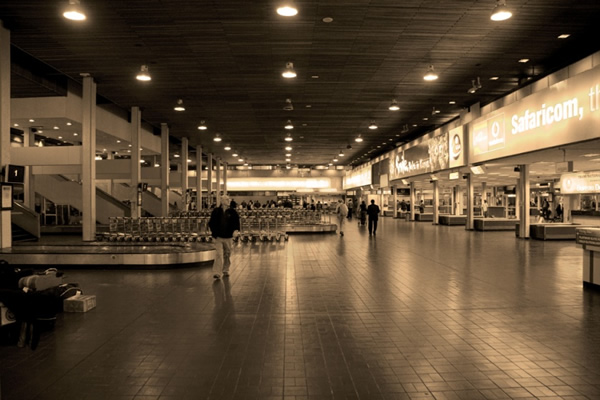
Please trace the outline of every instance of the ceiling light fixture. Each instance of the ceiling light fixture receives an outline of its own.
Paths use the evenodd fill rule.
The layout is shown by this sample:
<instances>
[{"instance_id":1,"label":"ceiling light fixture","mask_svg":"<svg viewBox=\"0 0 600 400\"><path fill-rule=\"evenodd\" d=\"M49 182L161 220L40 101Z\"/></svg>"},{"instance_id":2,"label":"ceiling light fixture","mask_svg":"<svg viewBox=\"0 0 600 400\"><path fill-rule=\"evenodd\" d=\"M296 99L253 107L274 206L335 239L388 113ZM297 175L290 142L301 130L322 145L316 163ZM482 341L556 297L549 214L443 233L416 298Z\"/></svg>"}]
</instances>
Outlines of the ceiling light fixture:
<instances>
[{"instance_id":1,"label":"ceiling light fixture","mask_svg":"<svg viewBox=\"0 0 600 400\"><path fill-rule=\"evenodd\" d=\"M283 127L288 130L292 130L294 127L291 121L292 120L287 120L287 122L285 126Z\"/></svg>"},{"instance_id":2,"label":"ceiling light fixture","mask_svg":"<svg viewBox=\"0 0 600 400\"><path fill-rule=\"evenodd\" d=\"M222 140L222 139L219 133L216 133L215 138L214 136L213 141L217 142L221 142Z\"/></svg>"},{"instance_id":3,"label":"ceiling light fixture","mask_svg":"<svg viewBox=\"0 0 600 400\"><path fill-rule=\"evenodd\" d=\"M338 155L340 157L344 157L345 155L341 149Z\"/></svg>"},{"instance_id":4,"label":"ceiling light fixture","mask_svg":"<svg viewBox=\"0 0 600 400\"><path fill-rule=\"evenodd\" d=\"M374 130L378 129L378 126L373 122L372 121L368 127L368 129Z\"/></svg>"},{"instance_id":5,"label":"ceiling light fixture","mask_svg":"<svg viewBox=\"0 0 600 400\"><path fill-rule=\"evenodd\" d=\"M388 109L391 111L398 111L400 108L396 100L394 99L393 99Z\"/></svg>"},{"instance_id":6,"label":"ceiling light fixture","mask_svg":"<svg viewBox=\"0 0 600 400\"><path fill-rule=\"evenodd\" d=\"M286 103L284 107L282 108L286 111L293 111L294 109L292 102L292 100L288 98L287 100L286 98Z\"/></svg>"},{"instance_id":7,"label":"ceiling light fixture","mask_svg":"<svg viewBox=\"0 0 600 400\"><path fill-rule=\"evenodd\" d=\"M287 151L291 151L294 149L290 146L286 146L285 149Z\"/></svg>"},{"instance_id":8,"label":"ceiling light fixture","mask_svg":"<svg viewBox=\"0 0 600 400\"><path fill-rule=\"evenodd\" d=\"M427 73L424 75L423 79L426 81L433 81L438 79L438 77L437 73L435 73L433 64L428 67Z\"/></svg>"},{"instance_id":9,"label":"ceiling light fixture","mask_svg":"<svg viewBox=\"0 0 600 400\"><path fill-rule=\"evenodd\" d=\"M136 79L140 81L149 81L152 79L149 73L149 70L147 65L142 65L140 69L140 72L137 74Z\"/></svg>"},{"instance_id":10,"label":"ceiling light fixture","mask_svg":"<svg viewBox=\"0 0 600 400\"><path fill-rule=\"evenodd\" d=\"M234 152L232 155L232 157L238 157L238 153Z\"/></svg>"},{"instance_id":11,"label":"ceiling light fixture","mask_svg":"<svg viewBox=\"0 0 600 400\"><path fill-rule=\"evenodd\" d=\"M503 21L508 19L512 17L512 12L508 9L506 5L505 0L497 0L497 3L491 14L490 19L494 21Z\"/></svg>"},{"instance_id":12,"label":"ceiling light fixture","mask_svg":"<svg viewBox=\"0 0 600 400\"><path fill-rule=\"evenodd\" d=\"M204 120L201 120L200 125L198 127L199 130L207 130L207 127Z\"/></svg>"},{"instance_id":13,"label":"ceiling light fixture","mask_svg":"<svg viewBox=\"0 0 600 400\"><path fill-rule=\"evenodd\" d=\"M476 80L474 78L472 81L472 87L468 89L467 93L473 94L482 87L479 76Z\"/></svg>"},{"instance_id":14,"label":"ceiling light fixture","mask_svg":"<svg viewBox=\"0 0 600 400\"><path fill-rule=\"evenodd\" d=\"M297 75L294 69L293 64L292 62L288 62L287 61L285 70L281 73L283 77L288 79L295 78Z\"/></svg>"},{"instance_id":15,"label":"ceiling light fixture","mask_svg":"<svg viewBox=\"0 0 600 400\"><path fill-rule=\"evenodd\" d=\"M293 138L290 133L288 133L284 140L287 142L289 142L293 141Z\"/></svg>"},{"instance_id":16,"label":"ceiling light fixture","mask_svg":"<svg viewBox=\"0 0 600 400\"><path fill-rule=\"evenodd\" d=\"M229 151L231 150L231 146L228 144L226 144L224 148L225 151Z\"/></svg>"},{"instance_id":17,"label":"ceiling light fixture","mask_svg":"<svg viewBox=\"0 0 600 400\"><path fill-rule=\"evenodd\" d=\"M287 0L287 1L279 6L276 11L279 15L283 16L288 17L294 16L298 14L298 11L293 1L291 0Z\"/></svg>"},{"instance_id":18,"label":"ceiling light fixture","mask_svg":"<svg viewBox=\"0 0 600 400\"><path fill-rule=\"evenodd\" d=\"M81 21L86 20L86 15L82 8L79 0L69 0L69 6L65 10L63 14L64 17L70 20L77 21Z\"/></svg>"},{"instance_id":19,"label":"ceiling light fixture","mask_svg":"<svg viewBox=\"0 0 600 400\"><path fill-rule=\"evenodd\" d=\"M355 142L361 143L362 141L363 143L363 139L360 134L355 138Z\"/></svg>"},{"instance_id":20,"label":"ceiling light fixture","mask_svg":"<svg viewBox=\"0 0 600 400\"><path fill-rule=\"evenodd\" d=\"M185 107L183 105L183 101L182 99L178 99L176 105L175 104L174 110L180 112L185 111Z\"/></svg>"}]
</instances>

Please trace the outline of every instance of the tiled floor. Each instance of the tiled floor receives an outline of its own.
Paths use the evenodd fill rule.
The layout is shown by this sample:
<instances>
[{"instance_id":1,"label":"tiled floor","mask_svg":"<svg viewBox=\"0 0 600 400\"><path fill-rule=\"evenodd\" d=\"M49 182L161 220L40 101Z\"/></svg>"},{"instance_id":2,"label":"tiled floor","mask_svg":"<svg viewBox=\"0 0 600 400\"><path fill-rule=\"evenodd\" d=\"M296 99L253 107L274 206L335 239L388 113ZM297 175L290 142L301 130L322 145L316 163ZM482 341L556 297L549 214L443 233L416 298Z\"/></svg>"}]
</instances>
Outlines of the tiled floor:
<instances>
[{"instance_id":1,"label":"tiled floor","mask_svg":"<svg viewBox=\"0 0 600 400\"><path fill-rule=\"evenodd\" d=\"M581 288L582 251L571 241L546 242L517 240L512 232L466 232L463 227L436 226L385 218L376 237L369 237L364 227L356 227L356 219L346 226L344 235L294 235L285 243L237 244L234 249L232 277L214 283L209 267L144 271L68 270L68 280L79 282L88 294L97 294L98 308L86 314L60 314L55 330L43 335L38 350L0 346L1 400L52 399L509 399L600 399L600 293Z\"/></svg>"}]
</instances>

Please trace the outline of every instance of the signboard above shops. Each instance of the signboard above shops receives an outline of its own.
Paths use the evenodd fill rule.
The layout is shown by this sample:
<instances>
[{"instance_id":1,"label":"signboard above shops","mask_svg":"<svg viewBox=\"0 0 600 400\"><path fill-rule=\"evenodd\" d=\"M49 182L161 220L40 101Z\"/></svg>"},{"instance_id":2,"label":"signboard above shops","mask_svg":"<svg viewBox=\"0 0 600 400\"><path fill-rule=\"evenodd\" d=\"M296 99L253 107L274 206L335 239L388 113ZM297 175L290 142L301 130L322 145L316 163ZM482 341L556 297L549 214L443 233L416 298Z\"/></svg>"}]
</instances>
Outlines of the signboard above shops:
<instances>
[{"instance_id":1,"label":"signboard above shops","mask_svg":"<svg viewBox=\"0 0 600 400\"><path fill-rule=\"evenodd\" d=\"M596 67L578 75L555 84L548 88L530 95L519 101L490 113L483 117L469 124L469 163L476 163L581 141L597 138L597 133L600 128L600 67Z\"/></svg>"},{"instance_id":2,"label":"signboard above shops","mask_svg":"<svg viewBox=\"0 0 600 400\"><path fill-rule=\"evenodd\" d=\"M560 181L560 188L561 194L587 194L600 193L600 171L589 171L591 172L570 173L562 174Z\"/></svg>"},{"instance_id":3,"label":"signboard above shops","mask_svg":"<svg viewBox=\"0 0 600 400\"><path fill-rule=\"evenodd\" d=\"M465 165L463 127L459 127L431 138L426 139L415 145L406 149L402 148L391 153L389 168L389 181L405 177L414 176L426 173L431 173Z\"/></svg>"},{"instance_id":4,"label":"signboard above shops","mask_svg":"<svg viewBox=\"0 0 600 400\"><path fill-rule=\"evenodd\" d=\"M361 168L357 169L350 172L343 178L343 187L346 191L346 189L356 188L373 184L372 177L372 170L370 166Z\"/></svg>"}]
</instances>

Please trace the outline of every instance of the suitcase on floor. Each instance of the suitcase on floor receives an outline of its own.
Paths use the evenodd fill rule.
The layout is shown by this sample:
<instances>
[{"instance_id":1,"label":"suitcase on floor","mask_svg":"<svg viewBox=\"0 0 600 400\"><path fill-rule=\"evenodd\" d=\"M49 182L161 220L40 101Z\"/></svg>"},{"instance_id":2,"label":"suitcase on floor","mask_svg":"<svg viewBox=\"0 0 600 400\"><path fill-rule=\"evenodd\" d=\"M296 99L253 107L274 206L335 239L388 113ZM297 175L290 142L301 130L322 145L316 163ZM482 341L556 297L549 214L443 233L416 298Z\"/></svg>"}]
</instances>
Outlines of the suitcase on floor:
<instances>
[{"instance_id":1,"label":"suitcase on floor","mask_svg":"<svg viewBox=\"0 0 600 400\"><path fill-rule=\"evenodd\" d=\"M40 291L53 287L60 286L63 282L63 272L58 272L56 268L50 268L46 270L46 271L21 278L19 281L19 289L28 288L29 290Z\"/></svg>"}]
</instances>

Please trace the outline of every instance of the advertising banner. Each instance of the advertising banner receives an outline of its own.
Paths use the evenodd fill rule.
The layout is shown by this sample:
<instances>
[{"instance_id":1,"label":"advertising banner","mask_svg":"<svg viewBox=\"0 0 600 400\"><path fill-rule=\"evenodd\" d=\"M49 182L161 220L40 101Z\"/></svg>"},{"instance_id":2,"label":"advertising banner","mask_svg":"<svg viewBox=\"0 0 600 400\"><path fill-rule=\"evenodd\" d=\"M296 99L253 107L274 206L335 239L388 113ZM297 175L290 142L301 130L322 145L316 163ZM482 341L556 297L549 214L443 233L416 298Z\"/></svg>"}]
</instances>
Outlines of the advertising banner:
<instances>
[{"instance_id":1,"label":"advertising banner","mask_svg":"<svg viewBox=\"0 0 600 400\"><path fill-rule=\"evenodd\" d=\"M348 175L343 178L343 189L345 190L373 184L372 183L372 170L370 166L351 171Z\"/></svg>"},{"instance_id":2,"label":"advertising banner","mask_svg":"<svg viewBox=\"0 0 600 400\"><path fill-rule=\"evenodd\" d=\"M563 81L559 82L544 90L530 95L519 101L491 113L469 124L469 163L475 163L586 140L597 138L600 127L600 66Z\"/></svg>"},{"instance_id":3,"label":"advertising banner","mask_svg":"<svg viewBox=\"0 0 600 400\"><path fill-rule=\"evenodd\" d=\"M581 194L600 193L600 171L591 171L589 172L570 173L562 174L560 181L561 194Z\"/></svg>"},{"instance_id":4,"label":"advertising banner","mask_svg":"<svg viewBox=\"0 0 600 400\"><path fill-rule=\"evenodd\" d=\"M448 145L450 154L449 161L449 168L454 168L464 166L466 162L465 163L464 129L462 125L449 131L448 137L449 141Z\"/></svg>"},{"instance_id":5,"label":"advertising banner","mask_svg":"<svg viewBox=\"0 0 600 400\"><path fill-rule=\"evenodd\" d=\"M392 152L389 165L389 178L390 180L448 169L449 167L449 137L448 132L422 142L414 146L404 150L400 149Z\"/></svg>"}]
</instances>

